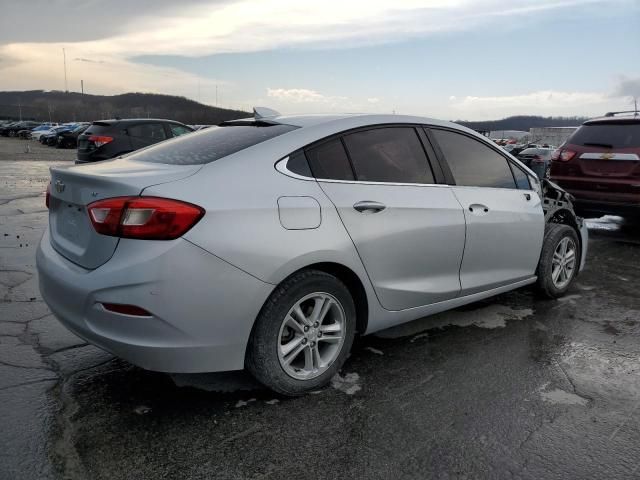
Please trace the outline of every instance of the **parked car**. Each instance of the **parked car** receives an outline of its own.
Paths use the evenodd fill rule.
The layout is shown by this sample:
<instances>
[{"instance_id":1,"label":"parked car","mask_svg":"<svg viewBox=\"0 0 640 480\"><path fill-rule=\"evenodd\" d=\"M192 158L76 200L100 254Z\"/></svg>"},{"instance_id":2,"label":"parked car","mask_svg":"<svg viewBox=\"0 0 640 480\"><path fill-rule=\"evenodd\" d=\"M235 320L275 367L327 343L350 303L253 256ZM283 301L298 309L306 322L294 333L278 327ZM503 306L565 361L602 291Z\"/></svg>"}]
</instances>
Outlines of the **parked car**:
<instances>
[{"instance_id":1,"label":"parked car","mask_svg":"<svg viewBox=\"0 0 640 480\"><path fill-rule=\"evenodd\" d=\"M116 157L151 145L170 138L177 137L192 132L193 128L175 121L159 119L117 119L94 121L78 138L77 164L104 160Z\"/></svg>"},{"instance_id":2,"label":"parked car","mask_svg":"<svg viewBox=\"0 0 640 480\"><path fill-rule=\"evenodd\" d=\"M29 139L30 138L34 140L39 140L41 136L52 132L53 129L59 126L57 123L47 123L41 125L30 131Z\"/></svg>"},{"instance_id":3,"label":"parked car","mask_svg":"<svg viewBox=\"0 0 640 480\"><path fill-rule=\"evenodd\" d=\"M78 136L88 128L89 124L84 123L76 126L74 129L65 131L58 133L57 137L56 148L77 148L77 142Z\"/></svg>"},{"instance_id":4,"label":"parked car","mask_svg":"<svg viewBox=\"0 0 640 480\"><path fill-rule=\"evenodd\" d=\"M64 124L59 126L52 129L50 133L40 136L40 143L50 146L56 146L57 142L58 136L65 132L71 131L78 126L76 124Z\"/></svg>"},{"instance_id":5,"label":"parked car","mask_svg":"<svg viewBox=\"0 0 640 480\"><path fill-rule=\"evenodd\" d=\"M270 110L256 109L255 118L229 122L153 146L118 159L96 164L52 167L48 198L49 222L36 254L42 296L59 320L80 337L143 368L171 372L206 372L247 368L260 382L285 395L297 395L326 385L346 360L356 332L366 334L534 283L549 297L563 296L585 261L587 230L573 212L568 195L545 179L541 183L532 171L475 131L448 122L400 115L281 116Z\"/></svg>"},{"instance_id":6,"label":"parked car","mask_svg":"<svg viewBox=\"0 0 640 480\"><path fill-rule=\"evenodd\" d=\"M539 145L531 143L527 143L529 144L518 144L513 148L511 149L509 153L514 156L517 157L520 153L526 149L531 148L537 148L540 146Z\"/></svg>"},{"instance_id":7,"label":"parked car","mask_svg":"<svg viewBox=\"0 0 640 480\"><path fill-rule=\"evenodd\" d=\"M533 171L535 172L539 179L547 177L552 154L556 150L552 148L528 148L517 154L517 158Z\"/></svg>"},{"instance_id":8,"label":"parked car","mask_svg":"<svg viewBox=\"0 0 640 480\"><path fill-rule=\"evenodd\" d=\"M587 121L572 134L553 156L550 171L551 179L572 194L575 198L576 207L585 215L596 216L607 214L639 216L640 210L640 114L636 112L612 112L603 117Z\"/></svg>"},{"instance_id":9,"label":"parked car","mask_svg":"<svg viewBox=\"0 0 640 480\"><path fill-rule=\"evenodd\" d=\"M41 123L32 121L23 121L19 122L15 122L6 126L0 128L0 135L4 136L15 137L20 130L31 129L37 127Z\"/></svg>"}]
</instances>

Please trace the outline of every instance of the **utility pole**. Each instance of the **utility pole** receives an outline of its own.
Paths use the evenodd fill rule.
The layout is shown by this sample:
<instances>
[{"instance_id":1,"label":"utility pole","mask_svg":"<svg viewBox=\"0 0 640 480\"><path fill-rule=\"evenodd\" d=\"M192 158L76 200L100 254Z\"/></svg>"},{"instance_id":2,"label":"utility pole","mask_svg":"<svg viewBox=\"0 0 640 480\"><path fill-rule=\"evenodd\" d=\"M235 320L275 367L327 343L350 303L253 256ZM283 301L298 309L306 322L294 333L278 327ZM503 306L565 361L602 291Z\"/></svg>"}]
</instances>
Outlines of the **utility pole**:
<instances>
[{"instance_id":1,"label":"utility pole","mask_svg":"<svg viewBox=\"0 0 640 480\"><path fill-rule=\"evenodd\" d=\"M81 78L81 93L84 94L83 81Z\"/></svg>"},{"instance_id":2,"label":"utility pole","mask_svg":"<svg viewBox=\"0 0 640 480\"><path fill-rule=\"evenodd\" d=\"M64 48L62 48L63 54L64 75L65 83L65 92L68 93L67 77L66 62L66 53Z\"/></svg>"},{"instance_id":3,"label":"utility pole","mask_svg":"<svg viewBox=\"0 0 640 480\"><path fill-rule=\"evenodd\" d=\"M215 106L218 107L218 86L216 82L215 89Z\"/></svg>"},{"instance_id":4,"label":"utility pole","mask_svg":"<svg viewBox=\"0 0 640 480\"><path fill-rule=\"evenodd\" d=\"M22 113L21 102L20 98L18 98L19 114L19 121L22 121Z\"/></svg>"}]
</instances>

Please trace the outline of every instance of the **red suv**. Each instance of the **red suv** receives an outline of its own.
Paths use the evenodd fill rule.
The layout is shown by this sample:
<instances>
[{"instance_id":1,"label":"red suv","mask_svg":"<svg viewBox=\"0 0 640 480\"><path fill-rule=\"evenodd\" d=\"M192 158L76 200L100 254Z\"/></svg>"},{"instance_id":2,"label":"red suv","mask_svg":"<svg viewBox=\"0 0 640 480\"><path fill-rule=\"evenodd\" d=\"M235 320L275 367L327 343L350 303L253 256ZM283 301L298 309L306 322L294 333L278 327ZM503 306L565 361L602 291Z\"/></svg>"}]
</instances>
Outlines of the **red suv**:
<instances>
[{"instance_id":1,"label":"red suv","mask_svg":"<svg viewBox=\"0 0 640 480\"><path fill-rule=\"evenodd\" d=\"M575 196L574 206L579 213L586 216L599 216L603 214L640 215L640 112L611 112L600 118L589 120L576 130L568 140L553 154L550 171L550 179Z\"/></svg>"}]
</instances>

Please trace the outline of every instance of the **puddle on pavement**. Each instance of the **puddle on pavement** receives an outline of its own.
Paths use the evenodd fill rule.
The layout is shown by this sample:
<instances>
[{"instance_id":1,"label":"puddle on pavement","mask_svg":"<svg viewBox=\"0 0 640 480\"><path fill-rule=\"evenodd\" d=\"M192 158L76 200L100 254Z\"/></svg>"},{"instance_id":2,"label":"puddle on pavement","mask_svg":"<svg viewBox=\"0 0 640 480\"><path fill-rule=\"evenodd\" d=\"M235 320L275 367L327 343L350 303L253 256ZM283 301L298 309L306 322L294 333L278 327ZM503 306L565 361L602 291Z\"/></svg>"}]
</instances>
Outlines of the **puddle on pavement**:
<instances>
[{"instance_id":1,"label":"puddle on pavement","mask_svg":"<svg viewBox=\"0 0 640 480\"><path fill-rule=\"evenodd\" d=\"M465 327L474 326L487 329L504 328L508 321L522 320L527 317L533 315L533 310L529 308L514 308L510 306L495 304L490 304L467 310L453 310L430 316L375 333L374 336L387 339L401 338L414 335L414 340L423 335L426 330L439 329L452 326Z\"/></svg>"}]
</instances>

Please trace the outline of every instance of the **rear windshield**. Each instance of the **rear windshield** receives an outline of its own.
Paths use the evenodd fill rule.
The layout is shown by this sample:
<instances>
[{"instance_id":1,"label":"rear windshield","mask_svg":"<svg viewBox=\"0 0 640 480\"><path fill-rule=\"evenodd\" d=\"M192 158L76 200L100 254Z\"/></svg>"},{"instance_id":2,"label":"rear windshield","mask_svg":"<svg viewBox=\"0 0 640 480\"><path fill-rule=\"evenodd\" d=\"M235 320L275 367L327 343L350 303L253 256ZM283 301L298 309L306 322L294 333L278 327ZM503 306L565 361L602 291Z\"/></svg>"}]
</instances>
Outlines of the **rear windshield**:
<instances>
[{"instance_id":1,"label":"rear windshield","mask_svg":"<svg viewBox=\"0 0 640 480\"><path fill-rule=\"evenodd\" d=\"M158 163L183 165L206 164L283 134L298 128L290 125L272 125L262 124L260 126L250 125L217 126L179 137L132 154L127 157L139 161Z\"/></svg>"},{"instance_id":2,"label":"rear windshield","mask_svg":"<svg viewBox=\"0 0 640 480\"><path fill-rule=\"evenodd\" d=\"M567 144L620 149L627 148L640 148L640 123L630 124L611 123L613 124L601 124L583 125L567 140Z\"/></svg>"}]
</instances>

